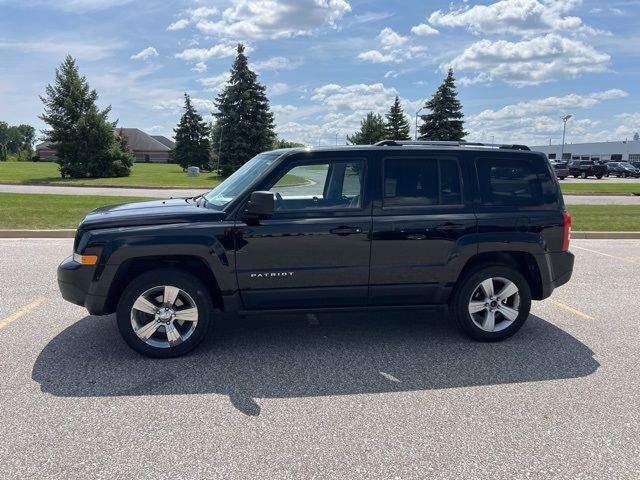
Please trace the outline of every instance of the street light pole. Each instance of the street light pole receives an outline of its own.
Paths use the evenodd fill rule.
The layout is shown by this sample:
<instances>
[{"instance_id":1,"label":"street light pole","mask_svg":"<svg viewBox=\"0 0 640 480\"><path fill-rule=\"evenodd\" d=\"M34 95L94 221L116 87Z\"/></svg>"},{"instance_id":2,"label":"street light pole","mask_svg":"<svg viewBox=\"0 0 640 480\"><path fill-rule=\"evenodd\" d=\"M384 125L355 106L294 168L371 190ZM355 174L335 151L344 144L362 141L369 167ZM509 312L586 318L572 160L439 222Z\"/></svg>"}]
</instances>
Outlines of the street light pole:
<instances>
[{"instance_id":1,"label":"street light pole","mask_svg":"<svg viewBox=\"0 0 640 480\"><path fill-rule=\"evenodd\" d=\"M416 113L415 120L415 139L417 142L418 138L418 117L421 111L425 109L426 107L422 106Z\"/></svg>"},{"instance_id":2,"label":"street light pole","mask_svg":"<svg viewBox=\"0 0 640 480\"><path fill-rule=\"evenodd\" d=\"M569 119L571 119L573 115L569 114L562 117L563 123L563 132L562 141L561 154L560 161L564 160L564 151L565 143L566 125Z\"/></svg>"},{"instance_id":3,"label":"street light pole","mask_svg":"<svg viewBox=\"0 0 640 480\"><path fill-rule=\"evenodd\" d=\"M216 170L219 177L220 174L220 164L221 150L223 131L226 124L222 124L220 127L219 142L219 146L217 154L217 166Z\"/></svg>"}]
</instances>

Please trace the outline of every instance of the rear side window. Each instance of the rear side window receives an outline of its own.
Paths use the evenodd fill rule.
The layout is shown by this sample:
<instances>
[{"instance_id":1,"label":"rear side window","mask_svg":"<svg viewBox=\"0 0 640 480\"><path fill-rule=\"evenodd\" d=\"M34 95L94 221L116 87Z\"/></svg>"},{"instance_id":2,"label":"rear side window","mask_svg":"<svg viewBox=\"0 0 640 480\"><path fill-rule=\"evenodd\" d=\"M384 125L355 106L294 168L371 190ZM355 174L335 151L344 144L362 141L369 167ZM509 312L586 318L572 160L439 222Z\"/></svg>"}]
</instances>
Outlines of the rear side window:
<instances>
[{"instance_id":1,"label":"rear side window","mask_svg":"<svg viewBox=\"0 0 640 480\"><path fill-rule=\"evenodd\" d=\"M456 205L462 204L462 192L460 170L457 158L448 157L440 158L434 157L424 158L389 158L384 160L384 207L404 207L423 206Z\"/></svg>"},{"instance_id":2,"label":"rear side window","mask_svg":"<svg viewBox=\"0 0 640 480\"><path fill-rule=\"evenodd\" d=\"M536 205L542 203L542 184L535 165L530 159L496 158L481 158L476 161L481 198L483 205L498 206L513 206Z\"/></svg>"}]
</instances>

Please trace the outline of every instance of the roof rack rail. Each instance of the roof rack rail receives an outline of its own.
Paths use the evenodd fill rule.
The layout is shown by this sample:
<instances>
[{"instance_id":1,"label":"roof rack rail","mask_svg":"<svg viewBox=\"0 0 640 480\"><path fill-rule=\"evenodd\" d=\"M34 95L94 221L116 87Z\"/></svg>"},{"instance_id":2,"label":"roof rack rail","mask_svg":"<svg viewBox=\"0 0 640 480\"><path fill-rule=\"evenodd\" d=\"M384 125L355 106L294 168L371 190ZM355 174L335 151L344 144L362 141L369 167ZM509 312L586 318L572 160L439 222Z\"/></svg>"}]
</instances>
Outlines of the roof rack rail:
<instances>
[{"instance_id":1,"label":"roof rack rail","mask_svg":"<svg viewBox=\"0 0 640 480\"><path fill-rule=\"evenodd\" d=\"M373 144L377 146L443 146L474 147L517 150L530 150L529 146L516 144L492 144L475 142L455 141L429 141L415 140L406 141L384 140Z\"/></svg>"}]
</instances>

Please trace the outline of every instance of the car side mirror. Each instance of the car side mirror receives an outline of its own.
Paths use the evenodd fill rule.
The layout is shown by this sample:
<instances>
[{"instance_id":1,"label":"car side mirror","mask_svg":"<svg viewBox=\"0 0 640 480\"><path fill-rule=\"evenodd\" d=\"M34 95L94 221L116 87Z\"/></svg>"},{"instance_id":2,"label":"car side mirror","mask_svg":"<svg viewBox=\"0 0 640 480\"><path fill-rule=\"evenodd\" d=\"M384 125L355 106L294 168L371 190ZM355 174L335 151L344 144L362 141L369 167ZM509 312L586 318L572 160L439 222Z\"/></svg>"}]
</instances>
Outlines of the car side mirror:
<instances>
[{"instance_id":1,"label":"car side mirror","mask_svg":"<svg viewBox=\"0 0 640 480\"><path fill-rule=\"evenodd\" d=\"M274 213L274 197L273 193L264 191L254 191L251 195L243 214L243 220L246 223L255 223L260 220L271 218Z\"/></svg>"}]
</instances>

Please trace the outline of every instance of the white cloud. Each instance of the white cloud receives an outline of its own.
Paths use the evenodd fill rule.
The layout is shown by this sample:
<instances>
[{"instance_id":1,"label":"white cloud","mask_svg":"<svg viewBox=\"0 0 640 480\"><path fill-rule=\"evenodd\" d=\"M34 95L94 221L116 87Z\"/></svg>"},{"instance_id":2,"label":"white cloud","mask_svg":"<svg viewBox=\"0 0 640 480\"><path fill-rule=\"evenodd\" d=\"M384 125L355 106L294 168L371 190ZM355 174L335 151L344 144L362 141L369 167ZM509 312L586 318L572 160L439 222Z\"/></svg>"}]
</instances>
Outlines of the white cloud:
<instances>
[{"instance_id":1,"label":"white cloud","mask_svg":"<svg viewBox=\"0 0 640 480\"><path fill-rule=\"evenodd\" d=\"M124 5L133 1L134 0L58 0L54 1L42 0L18 0L14 2L24 6L32 6L38 8L48 7L49 8L54 8L71 13L82 13L92 11L106 10L111 8ZM0 4L9 2L4 2L0 1Z\"/></svg>"},{"instance_id":2,"label":"white cloud","mask_svg":"<svg viewBox=\"0 0 640 480\"><path fill-rule=\"evenodd\" d=\"M416 35L419 36L426 36L435 35L439 34L439 31L431 26L425 23L412 27L411 32Z\"/></svg>"},{"instance_id":3,"label":"white cloud","mask_svg":"<svg viewBox=\"0 0 640 480\"><path fill-rule=\"evenodd\" d=\"M292 36L309 34L326 25L332 26L352 9L347 0L231 0L231 6L223 11L219 17L213 20L204 19L197 22L196 27L204 33L224 37L258 39L271 39L292 37Z\"/></svg>"},{"instance_id":4,"label":"white cloud","mask_svg":"<svg viewBox=\"0 0 640 480\"><path fill-rule=\"evenodd\" d=\"M609 55L598 51L581 41L565 38L555 34L546 35L516 42L501 40L494 41L486 39L481 40L468 47L447 65L442 65L443 70L451 65L455 70L474 72L478 74L474 79L467 79L467 83L482 81L501 80L517 86L532 85L568 77L574 77L583 72L605 72L610 59Z\"/></svg>"},{"instance_id":5,"label":"white cloud","mask_svg":"<svg viewBox=\"0 0 640 480\"><path fill-rule=\"evenodd\" d=\"M209 48L189 48L175 55L178 58L189 61L203 61L215 58L222 58L234 56L236 53L236 45L229 43L222 43Z\"/></svg>"},{"instance_id":6,"label":"white cloud","mask_svg":"<svg viewBox=\"0 0 640 480\"><path fill-rule=\"evenodd\" d=\"M466 6L460 9L456 9L446 12L439 10L432 13L428 20L430 24L439 27L464 27L476 34L511 34L521 36L527 36L549 32L559 32L565 34L588 33L597 33L597 31L585 25L579 17L564 15L580 5L581 0L502 0L488 5L475 5L471 7Z\"/></svg>"},{"instance_id":7,"label":"white cloud","mask_svg":"<svg viewBox=\"0 0 640 480\"><path fill-rule=\"evenodd\" d=\"M181 112L184 107L184 97L177 97L177 98L161 101L154 104L152 108L155 110L164 110L174 113ZM214 102L211 100L191 97L191 102L198 111L202 113L210 113L215 107Z\"/></svg>"},{"instance_id":8,"label":"white cloud","mask_svg":"<svg viewBox=\"0 0 640 480\"><path fill-rule=\"evenodd\" d=\"M271 96L278 96L282 95L290 90L290 87L285 83L279 82L273 84L268 87L268 94Z\"/></svg>"},{"instance_id":9,"label":"white cloud","mask_svg":"<svg viewBox=\"0 0 640 480\"><path fill-rule=\"evenodd\" d=\"M167 27L167 30L171 31L175 31L183 29L187 27L189 23L189 20L185 19L180 19L175 22L171 24Z\"/></svg>"},{"instance_id":10,"label":"white cloud","mask_svg":"<svg viewBox=\"0 0 640 480\"><path fill-rule=\"evenodd\" d=\"M497 137L499 142L512 143L520 142L532 145L543 144L556 137L562 128L561 115L568 113L576 113L591 109L605 101L624 98L628 96L628 92L618 89L611 89L584 95L572 94L559 97L555 96L527 101L505 106L497 110L487 109L470 118L467 124L470 135L468 139L486 141L492 136ZM591 136L594 128L600 125L600 121L587 118L573 118L570 127L574 139L580 137L582 141L595 138Z\"/></svg>"},{"instance_id":11,"label":"white cloud","mask_svg":"<svg viewBox=\"0 0 640 480\"><path fill-rule=\"evenodd\" d=\"M150 58L159 56L158 52L155 48L150 46L131 56L130 58L134 60L146 60Z\"/></svg>"},{"instance_id":12,"label":"white cloud","mask_svg":"<svg viewBox=\"0 0 640 480\"><path fill-rule=\"evenodd\" d=\"M391 28L385 27L377 37L382 49L374 49L360 53L357 57L362 60L374 63L402 63L405 61L424 57L427 47L415 45L407 45L410 39L400 35Z\"/></svg>"},{"instance_id":13,"label":"white cloud","mask_svg":"<svg viewBox=\"0 0 640 480\"><path fill-rule=\"evenodd\" d=\"M94 43L84 40L69 40L57 37L50 37L45 39L29 41L0 41L0 50L9 50L32 54L53 55L63 58L67 54L71 54L74 58L82 60L98 61L114 55L115 51L125 46L122 42L106 41L99 43Z\"/></svg>"},{"instance_id":14,"label":"white cloud","mask_svg":"<svg viewBox=\"0 0 640 480\"><path fill-rule=\"evenodd\" d=\"M191 70L200 73L204 72L207 70L207 66L206 63L201 61L202 62L197 62Z\"/></svg>"},{"instance_id":15,"label":"white cloud","mask_svg":"<svg viewBox=\"0 0 640 480\"><path fill-rule=\"evenodd\" d=\"M252 65L253 68L258 71L263 70L293 70L301 66L304 62L300 59L292 59L280 56L276 56L265 60L254 62Z\"/></svg>"},{"instance_id":16,"label":"white cloud","mask_svg":"<svg viewBox=\"0 0 640 480\"><path fill-rule=\"evenodd\" d=\"M386 27L379 33L378 38L383 47L384 48L393 49L401 47L408 42L408 38L400 35L392 29L388 27Z\"/></svg>"},{"instance_id":17,"label":"white cloud","mask_svg":"<svg viewBox=\"0 0 640 480\"><path fill-rule=\"evenodd\" d=\"M194 20L199 20L208 18L219 13L218 9L214 7L208 7L204 6L193 9L187 10L187 14Z\"/></svg>"}]
</instances>

